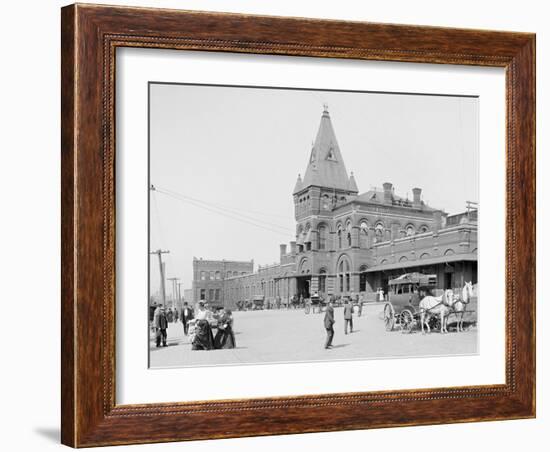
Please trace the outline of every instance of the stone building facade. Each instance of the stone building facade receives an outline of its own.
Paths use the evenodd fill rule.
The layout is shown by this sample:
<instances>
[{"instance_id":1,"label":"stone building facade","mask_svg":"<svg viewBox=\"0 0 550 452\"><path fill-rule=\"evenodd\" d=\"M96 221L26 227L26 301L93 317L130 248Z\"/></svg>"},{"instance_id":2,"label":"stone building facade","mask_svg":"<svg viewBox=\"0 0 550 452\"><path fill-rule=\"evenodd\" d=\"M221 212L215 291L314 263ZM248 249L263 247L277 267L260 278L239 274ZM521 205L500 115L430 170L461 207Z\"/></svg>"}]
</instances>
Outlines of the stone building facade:
<instances>
[{"instance_id":1,"label":"stone building facade","mask_svg":"<svg viewBox=\"0 0 550 452\"><path fill-rule=\"evenodd\" d=\"M382 189L359 193L353 173L348 175L327 108L325 107L303 180L299 175L293 191L295 209L296 235L290 246L280 244L280 264L261 267L254 273L251 265L246 271L226 274L222 281L214 279L212 285L201 285L202 281L195 281L197 290L220 289L223 293L223 304L234 309L237 301L244 301L259 297L272 302L279 296L284 301L296 294L307 298L311 293L345 295L363 292L369 300L380 287L387 293L388 281L404 273L416 271L437 275L438 289L461 287L465 281L477 282L477 210L450 216L441 210L430 207L422 199L422 189L412 187L413 199L408 199L397 195L391 182L384 183ZM221 271L220 264L229 261L194 261L194 264L210 262L213 270Z\"/></svg>"}]
</instances>

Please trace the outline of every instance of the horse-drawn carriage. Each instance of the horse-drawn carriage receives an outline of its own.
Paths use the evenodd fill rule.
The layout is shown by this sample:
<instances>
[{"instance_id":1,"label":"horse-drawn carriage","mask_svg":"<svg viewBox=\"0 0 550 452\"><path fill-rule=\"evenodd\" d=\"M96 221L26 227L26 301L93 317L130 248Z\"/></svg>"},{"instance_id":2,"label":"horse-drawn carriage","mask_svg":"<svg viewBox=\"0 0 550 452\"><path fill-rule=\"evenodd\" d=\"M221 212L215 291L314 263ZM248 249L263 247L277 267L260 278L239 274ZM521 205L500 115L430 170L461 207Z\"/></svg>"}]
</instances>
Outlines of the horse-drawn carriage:
<instances>
[{"instance_id":1,"label":"horse-drawn carriage","mask_svg":"<svg viewBox=\"0 0 550 452\"><path fill-rule=\"evenodd\" d=\"M326 305L327 304L325 300L321 295L317 294L313 294L310 298L305 300L305 313L308 314L311 312L315 313L316 309L318 313L321 313Z\"/></svg>"},{"instance_id":2,"label":"horse-drawn carriage","mask_svg":"<svg viewBox=\"0 0 550 452\"><path fill-rule=\"evenodd\" d=\"M260 310L264 309L265 305L265 299L263 295L255 295L252 300L252 304L251 309L254 310Z\"/></svg>"},{"instance_id":3,"label":"horse-drawn carriage","mask_svg":"<svg viewBox=\"0 0 550 452\"><path fill-rule=\"evenodd\" d=\"M473 297L472 283L466 283L460 295L456 295L450 288L440 294L436 292L437 278L434 274L423 274L415 272L405 274L389 281L388 300L384 307L383 316L386 331L391 331L399 327L403 332L411 333L415 326L421 326L423 333L425 325L428 330L438 329L442 332L447 332L447 325L449 317L455 315L457 332L463 329L464 318L466 314L475 313L475 309L466 309Z\"/></svg>"}]
</instances>

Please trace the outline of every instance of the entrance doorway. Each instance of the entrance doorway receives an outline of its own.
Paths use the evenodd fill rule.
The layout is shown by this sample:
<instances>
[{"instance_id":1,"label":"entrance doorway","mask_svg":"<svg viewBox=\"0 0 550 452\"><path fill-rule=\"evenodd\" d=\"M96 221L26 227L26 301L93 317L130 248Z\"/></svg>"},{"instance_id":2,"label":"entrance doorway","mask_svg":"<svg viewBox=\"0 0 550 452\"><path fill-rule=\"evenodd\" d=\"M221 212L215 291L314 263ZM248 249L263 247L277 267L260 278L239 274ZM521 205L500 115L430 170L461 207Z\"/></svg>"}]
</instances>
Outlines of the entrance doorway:
<instances>
[{"instance_id":1,"label":"entrance doorway","mask_svg":"<svg viewBox=\"0 0 550 452\"><path fill-rule=\"evenodd\" d=\"M298 297L302 296L302 298L310 298L310 287L311 277L309 276L307 277L301 277L297 278L297 295Z\"/></svg>"},{"instance_id":2,"label":"entrance doorway","mask_svg":"<svg viewBox=\"0 0 550 452\"><path fill-rule=\"evenodd\" d=\"M444 289L452 289L452 285L453 273L450 272L446 272L444 275Z\"/></svg>"}]
</instances>

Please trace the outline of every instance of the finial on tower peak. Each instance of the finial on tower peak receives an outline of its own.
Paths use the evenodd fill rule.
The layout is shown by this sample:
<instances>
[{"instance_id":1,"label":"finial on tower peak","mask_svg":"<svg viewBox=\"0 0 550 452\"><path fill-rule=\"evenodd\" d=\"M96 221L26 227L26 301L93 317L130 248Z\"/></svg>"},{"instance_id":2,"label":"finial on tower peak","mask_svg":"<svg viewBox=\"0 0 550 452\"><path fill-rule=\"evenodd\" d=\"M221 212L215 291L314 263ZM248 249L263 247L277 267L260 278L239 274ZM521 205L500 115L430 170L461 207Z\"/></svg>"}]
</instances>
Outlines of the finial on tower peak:
<instances>
[{"instance_id":1,"label":"finial on tower peak","mask_svg":"<svg viewBox=\"0 0 550 452\"><path fill-rule=\"evenodd\" d=\"M324 102L323 105L323 113L327 113L328 115L328 103Z\"/></svg>"}]
</instances>

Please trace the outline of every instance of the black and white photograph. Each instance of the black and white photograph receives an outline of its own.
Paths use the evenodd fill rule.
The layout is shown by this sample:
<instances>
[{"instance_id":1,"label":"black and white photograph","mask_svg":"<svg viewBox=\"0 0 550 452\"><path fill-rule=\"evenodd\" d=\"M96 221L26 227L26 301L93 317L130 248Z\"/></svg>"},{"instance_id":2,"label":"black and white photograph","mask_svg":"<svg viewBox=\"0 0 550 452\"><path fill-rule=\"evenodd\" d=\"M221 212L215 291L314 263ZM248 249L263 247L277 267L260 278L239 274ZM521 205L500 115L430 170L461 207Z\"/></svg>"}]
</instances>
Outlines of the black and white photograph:
<instances>
[{"instance_id":1,"label":"black and white photograph","mask_svg":"<svg viewBox=\"0 0 550 452\"><path fill-rule=\"evenodd\" d=\"M478 255L479 175L478 96L440 94L321 90L272 87L207 85L149 82L149 269L148 324L149 364L151 368L474 355L478 353Z\"/></svg>"}]
</instances>

